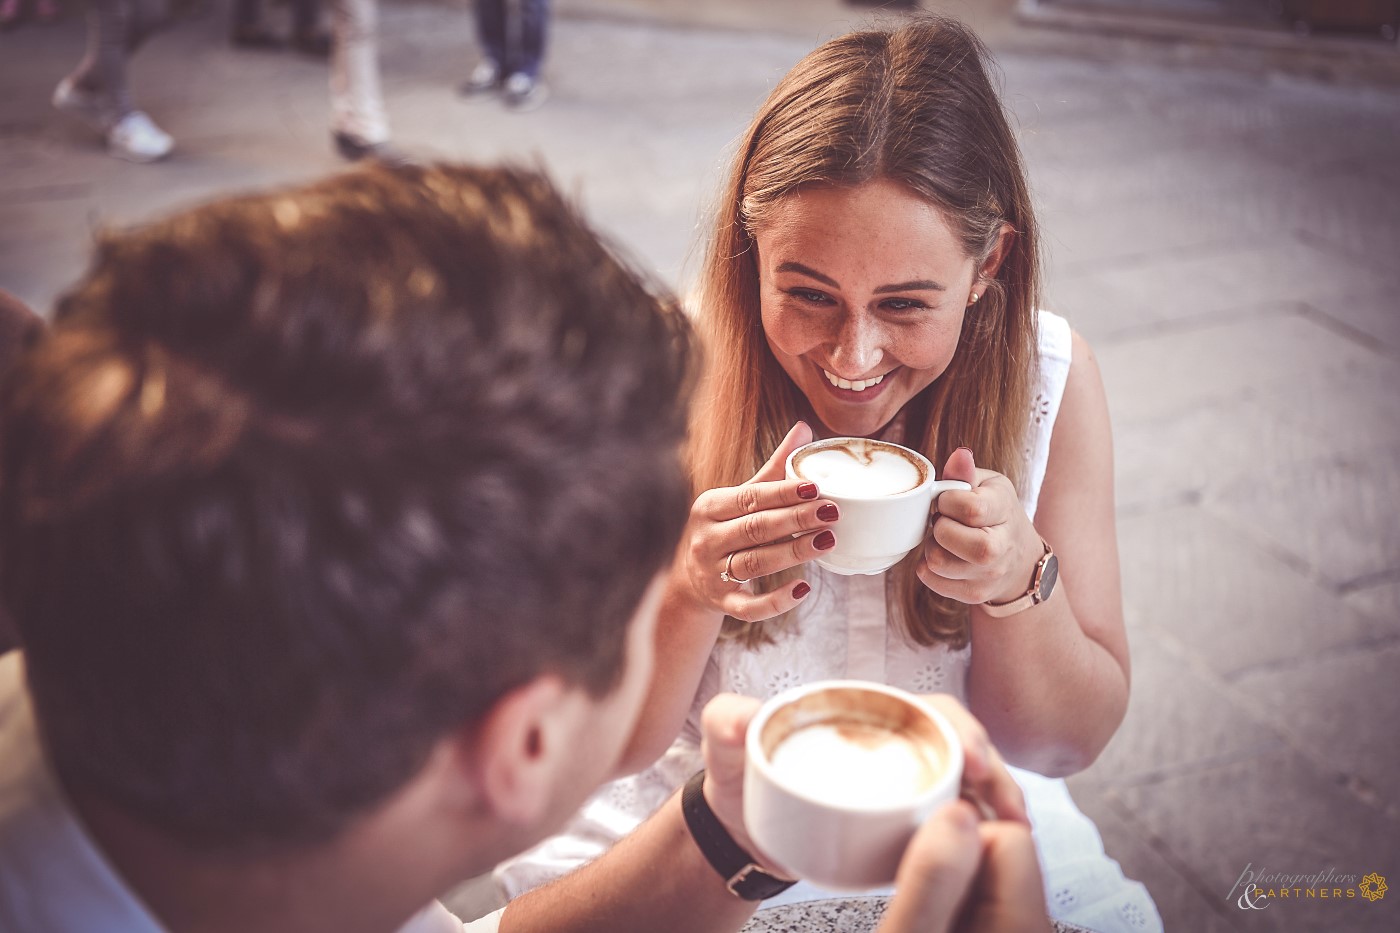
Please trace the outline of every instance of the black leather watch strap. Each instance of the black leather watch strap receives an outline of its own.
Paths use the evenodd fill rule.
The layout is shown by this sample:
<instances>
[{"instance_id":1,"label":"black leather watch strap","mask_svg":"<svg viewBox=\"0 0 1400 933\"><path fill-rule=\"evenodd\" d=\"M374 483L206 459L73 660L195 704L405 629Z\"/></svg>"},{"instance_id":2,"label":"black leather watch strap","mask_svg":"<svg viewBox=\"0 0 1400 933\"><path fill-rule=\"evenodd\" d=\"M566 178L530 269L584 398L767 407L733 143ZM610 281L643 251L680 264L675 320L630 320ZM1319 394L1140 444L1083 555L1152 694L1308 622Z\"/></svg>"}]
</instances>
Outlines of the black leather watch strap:
<instances>
[{"instance_id":1,"label":"black leather watch strap","mask_svg":"<svg viewBox=\"0 0 1400 933\"><path fill-rule=\"evenodd\" d=\"M698 847L709 863L724 880L731 893L744 900L759 901L772 897L792 886L795 882L774 877L755 863L751 855L738 845L713 812L704 797L703 784L705 772L701 770L688 781L682 793L682 808L685 820Z\"/></svg>"}]
</instances>

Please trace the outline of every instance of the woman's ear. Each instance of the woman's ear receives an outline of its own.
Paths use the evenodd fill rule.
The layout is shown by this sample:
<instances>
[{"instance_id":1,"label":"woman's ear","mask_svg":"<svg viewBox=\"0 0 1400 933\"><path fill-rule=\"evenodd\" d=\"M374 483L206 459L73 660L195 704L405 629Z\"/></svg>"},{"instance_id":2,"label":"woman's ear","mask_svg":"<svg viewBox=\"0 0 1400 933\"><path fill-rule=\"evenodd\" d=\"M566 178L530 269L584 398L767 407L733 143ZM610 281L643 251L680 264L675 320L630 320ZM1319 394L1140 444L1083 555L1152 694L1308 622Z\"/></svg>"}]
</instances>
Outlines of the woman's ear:
<instances>
[{"instance_id":1,"label":"woman's ear","mask_svg":"<svg viewBox=\"0 0 1400 933\"><path fill-rule=\"evenodd\" d=\"M982 262L978 272L978 281L984 283L992 281L996 276L1002 264L1009 254L1014 245L1016 234L1014 227L1008 223L1003 222L996 235L996 241L991 250Z\"/></svg>"},{"instance_id":2,"label":"woman's ear","mask_svg":"<svg viewBox=\"0 0 1400 933\"><path fill-rule=\"evenodd\" d=\"M476 725L473 740L479 799L498 818L523 827L535 824L550 809L561 772L567 771L569 750L562 738L577 721L577 712L572 706L583 701L580 691L568 689L558 675L541 675L502 696Z\"/></svg>"}]
</instances>

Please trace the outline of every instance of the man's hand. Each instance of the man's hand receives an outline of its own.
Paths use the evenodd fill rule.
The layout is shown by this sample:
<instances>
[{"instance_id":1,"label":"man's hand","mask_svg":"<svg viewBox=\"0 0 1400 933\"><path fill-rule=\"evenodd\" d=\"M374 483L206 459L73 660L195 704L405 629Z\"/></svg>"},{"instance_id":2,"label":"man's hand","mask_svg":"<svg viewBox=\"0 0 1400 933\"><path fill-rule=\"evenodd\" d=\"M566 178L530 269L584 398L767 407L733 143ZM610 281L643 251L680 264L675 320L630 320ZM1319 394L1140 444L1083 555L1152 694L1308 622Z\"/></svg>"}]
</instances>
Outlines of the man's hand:
<instances>
[{"instance_id":1,"label":"man's hand","mask_svg":"<svg viewBox=\"0 0 1400 933\"><path fill-rule=\"evenodd\" d=\"M743 790L745 763L745 738L749 722L762 705L757 699L730 694L721 694L708 703L702 714L702 748L706 769L706 777L703 788L707 803L734 840L771 874L781 877L785 874L757 848L749 836L743 821Z\"/></svg>"},{"instance_id":2,"label":"man's hand","mask_svg":"<svg viewBox=\"0 0 1400 933\"><path fill-rule=\"evenodd\" d=\"M936 812L921 828L907 850L896 883L897 891L877 933L1047 933L1050 929L1037 857L1029 826L1008 820L982 822L973 806L965 801L954 801Z\"/></svg>"}]
</instances>

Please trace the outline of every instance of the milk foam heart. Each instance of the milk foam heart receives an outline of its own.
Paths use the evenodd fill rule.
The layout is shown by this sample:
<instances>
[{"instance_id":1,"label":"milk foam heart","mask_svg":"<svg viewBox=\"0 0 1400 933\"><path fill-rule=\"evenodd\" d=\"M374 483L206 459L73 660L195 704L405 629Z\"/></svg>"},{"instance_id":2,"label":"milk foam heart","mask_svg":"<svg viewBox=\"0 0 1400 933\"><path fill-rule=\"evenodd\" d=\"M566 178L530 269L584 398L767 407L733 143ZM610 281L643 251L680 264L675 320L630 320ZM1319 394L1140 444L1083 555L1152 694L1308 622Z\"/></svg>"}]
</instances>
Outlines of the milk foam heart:
<instances>
[{"instance_id":1,"label":"milk foam heart","mask_svg":"<svg viewBox=\"0 0 1400 933\"><path fill-rule=\"evenodd\" d=\"M885 444L861 442L857 440L832 446L820 447L802 453L794 463L794 469L804 478L816 483L824 495L870 497L894 495L913 489L924 481L925 476L919 465L895 448Z\"/></svg>"},{"instance_id":2,"label":"milk foam heart","mask_svg":"<svg viewBox=\"0 0 1400 933\"><path fill-rule=\"evenodd\" d=\"M770 757L774 773L794 791L830 805L857 808L915 799L933 785L939 774L934 750L906 733L875 725L842 722L813 724L800 729L783 739Z\"/></svg>"}]
</instances>

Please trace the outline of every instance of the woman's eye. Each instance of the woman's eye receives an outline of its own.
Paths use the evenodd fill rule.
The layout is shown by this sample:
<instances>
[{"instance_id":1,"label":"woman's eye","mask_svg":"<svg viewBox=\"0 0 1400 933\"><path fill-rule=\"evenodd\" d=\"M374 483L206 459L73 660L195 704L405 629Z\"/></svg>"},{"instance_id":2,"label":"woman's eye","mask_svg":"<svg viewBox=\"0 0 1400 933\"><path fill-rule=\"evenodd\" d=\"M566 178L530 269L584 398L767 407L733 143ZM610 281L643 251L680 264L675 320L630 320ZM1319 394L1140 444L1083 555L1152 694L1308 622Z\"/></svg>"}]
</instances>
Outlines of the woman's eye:
<instances>
[{"instance_id":1,"label":"woman's eye","mask_svg":"<svg viewBox=\"0 0 1400 933\"><path fill-rule=\"evenodd\" d=\"M883 307L889 310L896 311L906 311L923 309L929 307L923 302L915 299L899 298L889 299L882 303Z\"/></svg>"},{"instance_id":2,"label":"woman's eye","mask_svg":"<svg viewBox=\"0 0 1400 933\"><path fill-rule=\"evenodd\" d=\"M788 289L788 294L801 301L814 304L828 303L830 299L824 293L810 289L800 288Z\"/></svg>"}]
</instances>

